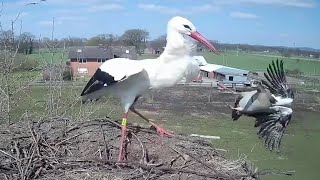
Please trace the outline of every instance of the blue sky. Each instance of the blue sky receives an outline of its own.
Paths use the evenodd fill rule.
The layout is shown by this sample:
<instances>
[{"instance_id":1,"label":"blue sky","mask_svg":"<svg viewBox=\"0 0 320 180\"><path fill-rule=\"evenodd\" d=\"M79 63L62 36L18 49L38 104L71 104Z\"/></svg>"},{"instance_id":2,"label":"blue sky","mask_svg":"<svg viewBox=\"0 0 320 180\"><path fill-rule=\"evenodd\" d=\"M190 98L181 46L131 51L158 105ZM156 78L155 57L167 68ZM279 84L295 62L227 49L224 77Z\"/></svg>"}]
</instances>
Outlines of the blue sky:
<instances>
[{"instance_id":1,"label":"blue sky","mask_svg":"<svg viewBox=\"0 0 320 180\"><path fill-rule=\"evenodd\" d=\"M127 29L134 28L143 28L150 32L151 38L155 38L166 32L166 25L168 20L175 15L183 16L191 20L200 32L209 39L230 43L241 43L270 45L293 46L294 42L296 47L311 47L320 49L320 2L315 0L200 0L155 0L151 1L143 0L47 0L36 5L25 6L25 3L32 2L36 2L39 0L4 0L3 9L0 19L2 25L4 29L8 28L10 22L20 11L20 16L15 27L17 32L22 27L22 32L31 32L38 37L43 36L51 37L52 25L52 19L55 18L55 24L54 37L60 38L69 36L80 37L89 37L103 33L110 33L120 35Z\"/></svg>"}]
</instances>

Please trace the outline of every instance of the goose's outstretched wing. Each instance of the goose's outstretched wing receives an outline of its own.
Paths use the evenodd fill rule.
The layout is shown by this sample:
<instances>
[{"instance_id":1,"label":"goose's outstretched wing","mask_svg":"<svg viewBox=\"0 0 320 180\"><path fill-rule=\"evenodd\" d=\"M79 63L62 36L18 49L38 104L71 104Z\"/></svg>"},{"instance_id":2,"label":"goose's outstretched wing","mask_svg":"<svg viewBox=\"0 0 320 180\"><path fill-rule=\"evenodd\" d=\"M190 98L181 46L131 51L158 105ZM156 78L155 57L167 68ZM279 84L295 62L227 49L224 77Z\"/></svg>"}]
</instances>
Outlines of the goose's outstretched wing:
<instances>
[{"instance_id":1,"label":"goose's outstretched wing","mask_svg":"<svg viewBox=\"0 0 320 180\"><path fill-rule=\"evenodd\" d=\"M291 108L280 106L272 106L274 107L270 107L275 111L272 113L262 113L253 115L256 119L255 127L259 127L260 125L260 128L257 133L259 137L259 138L263 139L265 145L270 151L275 150L279 151L280 146L283 135L286 128L290 121L292 116L292 112L293 112Z\"/></svg>"},{"instance_id":2,"label":"goose's outstretched wing","mask_svg":"<svg viewBox=\"0 0 320 180\"><path fill-rule=\"evenodd\" d=\"M266 86L270 91L272 94L286 98L293 98L293 93L288 84L287 79L285 75L283 64L283 60L279 61L277 58L276 62L274 61L272 61L271 65L270 63L267 69L267 73L264 73L264 75L267 80L262 80L262 84Z\"/></svg>"}]
</instances>

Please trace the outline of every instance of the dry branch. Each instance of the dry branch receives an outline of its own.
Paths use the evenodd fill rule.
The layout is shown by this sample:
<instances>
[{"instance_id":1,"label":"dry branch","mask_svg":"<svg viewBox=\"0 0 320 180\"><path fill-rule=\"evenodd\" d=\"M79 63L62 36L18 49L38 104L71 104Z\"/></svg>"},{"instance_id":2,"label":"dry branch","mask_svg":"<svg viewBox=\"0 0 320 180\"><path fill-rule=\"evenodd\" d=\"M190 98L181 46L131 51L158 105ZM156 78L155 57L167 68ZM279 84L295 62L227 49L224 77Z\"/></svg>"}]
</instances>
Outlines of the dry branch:
<instances>
[{"instance_id":1,"label":"dry branch","mask_svg":"<svg viewBox=\"0 0 320 180\"><path fill-rule=\"evenodd\" d=\"M124 162L125 166L118 167L117 157L120 138L119 124L109 119L98 119L82 122L65 119L54 118L52 121L32 122L25 121L12 125L8 128L0 126L0 134L4 134L4 138L0 138L0 143L4 145L0 151L0 168L2 173L9 179L17 177L21 179L50 178L56 179L59 173L59 179L84 179L87 173L94 179L102 179L102 177L109 177L125 179L175 179L180 177L187 176L198 179L256 179L257 173L253 167L243 165L247 164L245 160L241 159L237 161L228 161L218 155L214 148L203 142L193 137L185 137L177 135L177 138L170 138L162 137L161 143L150 142L148 139L158 139L158 135L149 129L128 125L131 136L129 135L130 142L127 146L127 153L128 161ZM176 158L181 156L185 158Z\"/></svg>"}]
</instances>

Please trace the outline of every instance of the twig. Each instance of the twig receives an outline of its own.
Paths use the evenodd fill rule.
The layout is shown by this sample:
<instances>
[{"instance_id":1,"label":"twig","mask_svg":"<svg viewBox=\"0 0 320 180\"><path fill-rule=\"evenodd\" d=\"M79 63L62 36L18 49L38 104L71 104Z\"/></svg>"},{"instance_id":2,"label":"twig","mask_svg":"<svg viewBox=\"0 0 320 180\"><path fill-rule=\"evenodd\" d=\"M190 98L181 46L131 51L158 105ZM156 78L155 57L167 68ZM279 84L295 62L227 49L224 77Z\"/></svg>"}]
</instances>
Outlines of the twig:
<instances>
[{"instance_id":1,"label":"twig","mask_svg":"<svg viewBox=\"0 0 320 180\"><path fill-rule=\"evenodd\" d=\"M109 154L109 150L106 140L104 132L102 126L102 124L100 124L100 127L103 139L105 151L105 158L108 159L109 159L110 155Z\"/></svg>"},{"instance_id":2,"label":"twig","mask_svg":"<svg viewBox=\"0 0 320 180\"><path fill-rule=\"evenodd\" d=\"M89 132L92 132L94 130L87 130L87 131L80 133L68 138L61 141L55 144L55 146L57 146L61 145L61 144L66 142L81 135L85 134Z\"/></svg>"},{"instance_id":3,"label":"twig","mask_svg":"<svg viewBox=\"0 0 320 180\"><path fill-rule=\"evenodd\" d=\"M17 161L17 159L13 156L4 151L0 149L0 153L1 153Z\"/></svg>"},{"instance_id":4,"label":"twig","mask_svg":"<svg viewBox=\"0 0 320 180\"><path fill-rule=\"evenodd\" d=\"M135 133L131 132L132 136L136 138L140 145L142 150L142 156L140 160L141 163L147 163L146 149L145 148L143 144L140 139L139 139Z\"/></svg>"}]
</instances>

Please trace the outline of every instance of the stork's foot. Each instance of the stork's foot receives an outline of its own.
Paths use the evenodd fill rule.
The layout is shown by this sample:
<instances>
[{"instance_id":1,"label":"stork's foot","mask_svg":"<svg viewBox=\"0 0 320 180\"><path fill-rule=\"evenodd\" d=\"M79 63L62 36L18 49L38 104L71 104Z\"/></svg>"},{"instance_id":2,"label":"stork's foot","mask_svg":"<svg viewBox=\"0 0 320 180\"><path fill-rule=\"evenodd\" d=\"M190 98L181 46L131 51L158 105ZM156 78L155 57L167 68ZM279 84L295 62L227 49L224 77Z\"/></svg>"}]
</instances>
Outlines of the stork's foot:
<instances>
[{"instance_id":1,"label":"stork's foot","mask_svg":"<svg viewBox=\"0 0 320 180\"><path fill-rule=\"evenodd\" d=\"M163 135L170 136L174 136L174 134L173 133L166 130L160 127L159 126L152 122L150 122L151 125L155 127L158 134L162 136Z\"/></svg>"}]
</instances>

